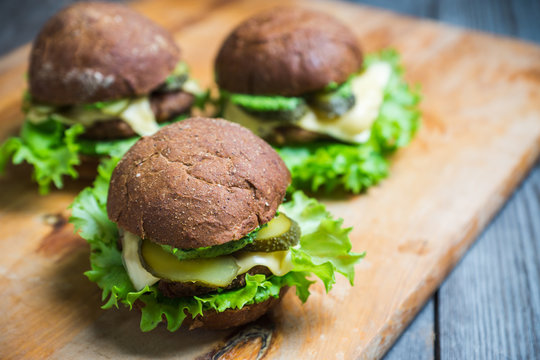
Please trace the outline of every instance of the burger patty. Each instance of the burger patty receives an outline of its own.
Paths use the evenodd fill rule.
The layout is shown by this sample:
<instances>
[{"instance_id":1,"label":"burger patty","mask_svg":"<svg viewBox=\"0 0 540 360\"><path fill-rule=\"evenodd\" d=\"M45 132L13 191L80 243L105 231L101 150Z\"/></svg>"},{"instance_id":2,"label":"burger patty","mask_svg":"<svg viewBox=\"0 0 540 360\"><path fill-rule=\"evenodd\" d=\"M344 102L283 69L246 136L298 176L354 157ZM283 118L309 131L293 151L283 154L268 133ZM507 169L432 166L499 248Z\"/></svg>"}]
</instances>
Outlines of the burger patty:
<instances>
[{"instance_id":1,"label":"burger patty","mask_svg":"<svg viewBox=\"0 0 540 360\"><path fill-rule=\"evenodd\" d=\"M168 120L172 117L185 113L190 109L194 102L195 98L193 94L179 90L181 91L169 92L153 93L150 98L151 106L152 110L155 115L158 122L162 122Z\"/></svg>"},{"instance_id":2,"label":"burger patty","mask_svg":"<svg viewBox=\"0 0 540 360\"><path fill-rule=\"evenodd\" d=\"M328 138L326 135L315 132L308 130L303 129L299 127L292 125L283 125L275 128L272 133L266 136L265 140L272 144L280 146L280 145L291 144L299 144L310 143L320 139L324 139Z\"/></svg>"},{"instance_id":3,"label":"burger patty","mask_svg":"<svg viewBox=\"0 0 540 360\"><path fill-rule=\"evenodd\" d=\"M199 285L195 283L191 283L173 282L164 280L160 280L158 284L158 288L163 295L170 298L175 298L189 296L200 296L217 290L217 287L208 287ZM246 285L245 274L240 274L230 284L222 289L229 290L240 288ZM251 275L262 274L268 276L272 274L270 270L267 267L258 265L254 267L246 273Z\"/></svg>"},{"instance_id":4,"label":"burger patty","mask_svg":"<svg viewBox=\"0 0 540 360\"><path fill-rule=\"evenodd\" d=\"M174 92L152 93L150 96L150 101L151 107L158 123L164 122L175 116L185 113L190 109L195 99L194 95L183 91ZM87 128L81 137L94 140L107 140L128 138L138 136L129 125L124 121L120 119L108 119L110 120L99 121Z\"/></svg>"}]
</instances>

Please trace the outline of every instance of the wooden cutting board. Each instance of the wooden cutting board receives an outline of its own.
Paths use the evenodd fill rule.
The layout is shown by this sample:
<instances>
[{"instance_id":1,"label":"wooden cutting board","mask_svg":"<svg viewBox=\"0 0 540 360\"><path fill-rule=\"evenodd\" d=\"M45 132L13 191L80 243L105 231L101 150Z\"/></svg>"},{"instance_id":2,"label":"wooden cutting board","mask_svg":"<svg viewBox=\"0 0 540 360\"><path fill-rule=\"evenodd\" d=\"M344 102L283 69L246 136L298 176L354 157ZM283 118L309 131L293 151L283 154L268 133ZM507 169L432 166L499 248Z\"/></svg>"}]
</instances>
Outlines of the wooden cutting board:
<instances>
[{"instance_id":1,"label":"wooden cutting board","mask_svg":"<svg viewBox=\"0 0 540 360\"><path fill-rule=\"evenodd\" d=\"M3 317L0 327L0 358L132 358L136 357L248 359L267 358L300 359L312 358L323 359L380 358L456 263L526 173L540 152L540 47L513 40L467 31L364 7L336 2L297 1L299 5L318 9L336 16L353 28L367 52L390 46L397 48L403 56L409 82L422 84L424 124L413 144L393 157L392 176L364 195L327 202L331 211L345 219L345 224L355 228L351 235L355 251L367 250L367 256L357 269L355 287L351 289L342 277L331 293L326 295L319 283L306 305L302 305L291 291L277 309L256 323L241 329L218 332L198 331L169 333L162 327L150 333L141 333L138 326L139 314L124 310L100 310L100 291L81 274L88 268L88 247L66 222L66 208L85 183L73 182L64 190L40 198L28 167L11 167L6 177L0 179L0 287L3 291L0 301ZM173 31L196 78L207 86L212 80L212 63L219 44L235 24L253 13L286 1L196 1L161 0L133 3L134 7ZM0 60L0 141L15 132L22 119L20 104L29 47L25 46Z\"/></svg>"}]
</instances>

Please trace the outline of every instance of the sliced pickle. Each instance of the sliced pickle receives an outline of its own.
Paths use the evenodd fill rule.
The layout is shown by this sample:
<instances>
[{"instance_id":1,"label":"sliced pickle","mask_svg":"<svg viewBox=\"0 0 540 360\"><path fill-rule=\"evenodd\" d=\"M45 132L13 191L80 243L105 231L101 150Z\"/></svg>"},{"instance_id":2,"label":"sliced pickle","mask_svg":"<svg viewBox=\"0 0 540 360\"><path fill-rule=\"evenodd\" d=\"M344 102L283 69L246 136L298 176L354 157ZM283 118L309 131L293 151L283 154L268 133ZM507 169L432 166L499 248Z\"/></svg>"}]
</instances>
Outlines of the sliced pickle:
<instances>
[{"instance_id":1,"label":"sliced pickle","mask_svg":"<svg viewBox=\"0 0 540 360\"><path fill-rule=\"evenodd\" d=\"M241 250L257 252L270 252L286 250L298 243L300 236L300 228L298 224L281 212L280 214L270 221L267 225L259 231L253 243L246 246Z\"/></svg>"},{"instance_id":2,"label":"sliced pickle","mask_svg":"<svg viewBox=\"0 0 540 360\"><path fill-rule=\"evenodd\" d=\"M217 287L224 287L231 283L234 278L238 275L239 267L232 256L222 256L214 258L206 258L187 260L179 260L173 255L165 251L158 245L148 240L142 240L140 255L142 264L150 273L159 278L177 282L195 282L203 285Z\"/></svg>"},{"instance_id":3,"label":"sliced pickle","mask_svg":"<svg viewBox=\"0 0 540 360\"><path fill-rule=\"evenodd\" d=\"M339 85L334 85L330 88L308 95L307 100L309 104L316 113L318 117L329 119L333 119L337 117L341 116L350 110L355 105L356 101L352 86L352 81L351 79Z\"/></svg>"},{"instance_id":4,"label":"sliced pickle","mask_svg":"<svg viewBox=\"0 0 540 360\"><path fill-rule=\"evenodd\" d=\"M160 92L168 92L181 90L183 86L186 82L188 79L188 74L184 74L180 75L169 75L166 79L166 81L155 91Z\"/></svg>"},{"instance_id":5,"label":"sliced pickle","mask_svg":"<svg viewBox=\"0 0 540 360\"><path fill-rule=\"evenodd\" d=\"M309 96L309 103L318 116L330 119L338 117L344 114L348 111L355 105L356 101L355 95L351 93L346 96L344 96L338 92L323 92Z\"/></svg>"},{"instance_id":6,"label":"sliced pickle","mask_svg":"<svg viewBox=\"0 0 540 360\"><path fill-rule=\"evenodd\" d=\"M180 61L175 68L171 73L166 79L164 83L155 91L158 92L164 92L177 91L182 89L186 81L188 81L189 75L189 69L186 63L182 61Z\"/></svg>"},{"instance_id":7,"label":"sliced pickle","mask_svg":"<svg viewBox=\"0 0 540 360\"><path fill-rule=\"evenodd\" d=\"M282 122L289 123L293 123L300 118L306 113L308 109L305 103L301 102L295 108L288 110L277 110L261 111L255 110L245 107L238 105L243 111L253 116L263 120L269 120Z\"/></svg>"}]
</instances>

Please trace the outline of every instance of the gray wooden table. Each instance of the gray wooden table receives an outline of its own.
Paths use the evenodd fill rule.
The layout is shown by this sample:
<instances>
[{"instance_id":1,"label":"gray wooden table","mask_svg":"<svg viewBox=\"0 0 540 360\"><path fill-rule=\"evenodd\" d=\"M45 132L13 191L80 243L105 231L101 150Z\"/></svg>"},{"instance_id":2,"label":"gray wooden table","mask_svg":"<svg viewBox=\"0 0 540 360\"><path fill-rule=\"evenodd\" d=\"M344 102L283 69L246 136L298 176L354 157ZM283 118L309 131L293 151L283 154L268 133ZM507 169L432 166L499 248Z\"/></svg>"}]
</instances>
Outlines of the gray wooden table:
<instances>
[{"instance_id":1,"label":"gray wooden table","mask_svg":"<svg viewBox=\"0 0 540 360\"><path fill-rule=\"evenodd\" d=\"M386 356L385 360L406 359L540 359L540 161L528 176L435 294ZM520 38L540 44L540 0L401 0L363 0L357 2L385 8L412 15L431 18L457 25ZM0 56L33 38L46 19L61 8L75 0L0 0Z\"/></svg>"}]
</instances>

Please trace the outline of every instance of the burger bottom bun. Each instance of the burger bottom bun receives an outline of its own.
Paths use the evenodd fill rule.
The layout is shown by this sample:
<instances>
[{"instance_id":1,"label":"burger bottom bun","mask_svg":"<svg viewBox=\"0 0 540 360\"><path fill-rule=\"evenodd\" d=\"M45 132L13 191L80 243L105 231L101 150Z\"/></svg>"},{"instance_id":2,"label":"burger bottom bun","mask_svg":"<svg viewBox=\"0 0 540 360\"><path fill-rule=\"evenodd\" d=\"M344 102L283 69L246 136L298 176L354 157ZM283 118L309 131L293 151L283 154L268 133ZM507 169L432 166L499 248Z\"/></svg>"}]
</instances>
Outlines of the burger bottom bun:
<instances>
[{"instance_id":1,"label":"burger bottom bun","mask_svg":"<svg viewBox=\"0 0 540 360\"><path fill-rule=\"evenodd\" d=\"M272 297L262 302L245 306L240 309L229 309L223 312L209 311L205 311L202 316L198 315L193 319L188 314L182 325L190 330L201 328L216 330L221 330L240 326L256 320L266 313L274 306L278 304L289 289L289 287L285 287L280 290L279 298Z\"/></svg>"},{"instance_id":2,"label":"burger bottom bun","mask_svg":"<svg viewBox=\"0 0 540 360\"><path fill-rule=\"evenodd\" d=\"M194 101L194 95L183 91L159 93L151 94L150 99L151 108L158 122L164 122L175 116L185 113L189 111ZM82 137L87 139L102 140L120 139L138 136L127 123L120 119L109 119L111 120L101 121L95 123L86 129Z\"/></svg>"}]
</instances>

